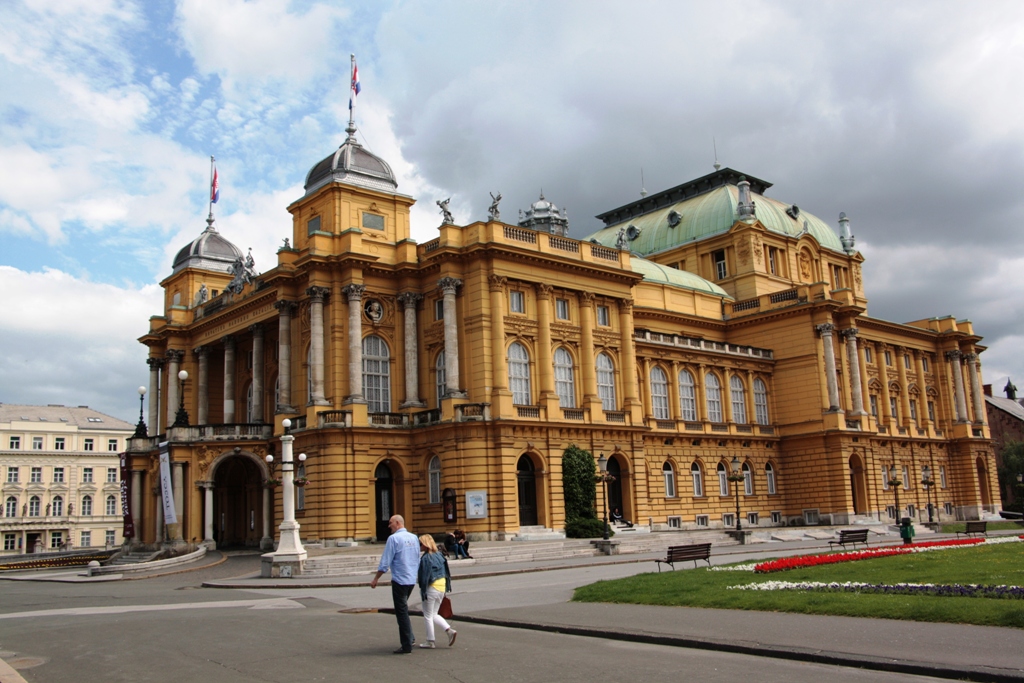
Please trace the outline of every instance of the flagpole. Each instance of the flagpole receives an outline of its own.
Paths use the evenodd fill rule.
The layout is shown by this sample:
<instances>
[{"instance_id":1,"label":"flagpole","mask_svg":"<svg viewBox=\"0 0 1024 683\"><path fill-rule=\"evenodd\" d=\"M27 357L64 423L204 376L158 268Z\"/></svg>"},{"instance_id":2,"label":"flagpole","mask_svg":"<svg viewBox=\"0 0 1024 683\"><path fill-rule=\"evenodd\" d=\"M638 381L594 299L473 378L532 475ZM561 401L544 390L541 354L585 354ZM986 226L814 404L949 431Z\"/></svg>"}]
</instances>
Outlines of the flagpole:
<instances>
[{"instance_id":1,"label":"flagpole","mask_svg":"<svg viewBox=\"0 0 1024 683\"><path fill-rule=\"evenodd\" d=\"M208 223L212 228L213 218L212 212L213 194L213 179L215 160L214 156L211 155L210 179L208 186L208 204L209 208Z\"/></svg>"},{"instance_id":2,"label":"flagpole","mask_svg":"<svg viewBox=\"0 0 1024 683\"><path fill-rule=\"evenodd\" d=\"M350 113L347 131L350 137L354 136L355 129L354 122L355 93L353 80L355 75L355 57L354 53L350 53L350 108Z\"/></svg>"}]
</instances>

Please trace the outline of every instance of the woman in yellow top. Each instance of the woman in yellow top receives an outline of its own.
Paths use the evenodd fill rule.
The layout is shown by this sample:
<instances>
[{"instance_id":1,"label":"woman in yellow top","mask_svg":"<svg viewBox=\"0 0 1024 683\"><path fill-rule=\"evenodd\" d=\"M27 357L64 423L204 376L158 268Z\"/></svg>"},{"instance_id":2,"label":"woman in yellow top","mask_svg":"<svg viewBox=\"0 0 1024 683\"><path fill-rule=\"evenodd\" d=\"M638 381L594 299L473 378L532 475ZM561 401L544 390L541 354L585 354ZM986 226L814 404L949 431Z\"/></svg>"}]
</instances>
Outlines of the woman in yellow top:
<instances>
[{"instance_id":1,"label":"woman in yellow top","mask_svg":"<svg viewBox=\"0 0 1024 683\"><path fill-rule=\"evenodd\" d=\"M437 613L446 592L451 592L451 578L446 558L438 549L432 537L425 534L419 536L420 548L423 553L419 563L418 580L420 588L423 614L426 624L426 642L420 644L421 648L431 649L435 647L435 625L440 627L448 635L448 645L452 646L456 640L457 632Z\"/></svg>"}]
</instances>

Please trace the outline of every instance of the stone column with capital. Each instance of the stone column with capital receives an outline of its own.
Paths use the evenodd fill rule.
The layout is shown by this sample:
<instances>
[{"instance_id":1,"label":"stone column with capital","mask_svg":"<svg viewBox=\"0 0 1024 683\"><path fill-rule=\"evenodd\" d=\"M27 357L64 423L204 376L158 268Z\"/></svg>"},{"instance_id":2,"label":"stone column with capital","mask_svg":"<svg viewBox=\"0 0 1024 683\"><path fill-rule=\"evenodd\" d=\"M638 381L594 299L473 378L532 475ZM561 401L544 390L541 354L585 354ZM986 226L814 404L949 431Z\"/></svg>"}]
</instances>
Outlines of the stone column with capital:
<instances>
[{"instance_id":1,"label":"stone column with capital","mask_svg":"<svg viewBox=\"0 0 1024 683\"><path fill-rule=\"evenodd\" d=\"M911 417L909 383L906 367L908 363L907 357L908 351L906 348L897 348L896 366L900 385L900 400L903 418L902 421L904 426L909 426L911 422Z\"/></svg>"},{"instance_id":2,"label":"stone column with capital","mask_svg":"<svg viewBox=\"0 0 1024 683\"><path fill-rule=\"evenodd\" d=\"M197 424L203 425L208 424L209 418L209 390L208 363L209 349L205 346L201 346L194 349L198 364L197 391L198 404L197 409Z\"/></svg>"},{"instance_id":3,"label":"stone column with capital","mask_svg":"<svg viewBox=\"0 0 1024 683\"><path fill-rule=\"evenodd\" d=\"M135 535L133 539L133 544L142 543L142 508L143 482L144 470L131 470L131 495L130 506Z\"/></svg>"},{"instance_id":4,"label":"stone column with capital","mask_svg":"<svg viewBox=\"0 0 1024 683\"><path fill-rule=\"evenodd\" d=\"M419 381L417 318L417 305L423 299L422 295L412 292L406 292L399 295L397 299L403 305L404 321L404 352L406 376L405 389L405 400L400 404L400 408L421 407L427 405L418 396Z\"/></svg>"},{"instance_id":5,"label":"stone column with capital","mask_svg":"<svg viewBox=\"0 0 1024 683\"><path fill-rule=\"evenodd\" d=\"M438 280L438 286L442 291L443 297L446 388L445 396L464 398L465 394L460 389L459 363L458 326L456 307L456 290L462 285L462 281L456 278L446 277Z\"/></svg>"},{"instance_id":6,"label":"stone column with capital","mask_svg":"<svg viewBox=\"0 0 1024 683\"><path fill-rule=\"evenodd\" d=\"M985 424L985 411L984 400L981 388L981 383L979 367L980 365L978 353L971 352L964 355L968 369L971 386L971 395L974 414L974 424Z\"/></svg>"},{"instance_id":7,"label":"stone column with capital","mask_svg":"<svg viewBox=\"0 0 1024 683\"><path fill-rule=\"evenodd\" d=\"M277 403L275 407L275 412L288 414L296 412L292 404L291 389L291 320L296 307L296 302L281 300L273 304L279 312L278 365L278 380Z\"/></svg>"},{"instance_id":8,"label":"stone column with capital","mask_svg":"<svg viewBox=\"0 0 1024 683\"><path fill-rule=\"evenodd\" d=\"M624 408L632 414L633 424L642 424L643 417L642 413L643 407L639 397L636 375L636 361L635 346L633 336L633 300L629 298L624 298L619 301L619 314L622 361L622 374L625 397Z\"/></svg>"},{"instance_id":9,"label":"stone column with capital","mask_svg":"<svg viewBox=\"0 0 1024 683\"><path fill-rule=\"evenodd\" d=\"M162 433L159 422L160 410L160 377L161 371L164 366L164 359L151 357L146 360L150 370L149 405L149 423L153 437Z\"/></svg>"},{"instance_id":10,"label":"stone column with capital","mask_svg":"<svg viewBox=\"0 0 1024 683\"><path fill-rule=\"evenodd\" d=\"M324 336L324 304L330 290L326 287L314 286L307 289L306 293L310 296L310 333L312 393L310 403L314 405L330 405L325 396L325 359Z\"/></svg>"},{"instance_id":11,"label":"stone column with capital","mask_svg":"<svg viewBox=\"0 0 1024 683\"><path fill-rule=\"evenodd\" d=\"M923 363L924 353L918 350L913 351L914 365L919 391L919 395L921 402L918 408L918 423L925 427L929 426L931 423L927 409L928 403L927 387Z\"/></svg>"},{"instance_id":12,"label":"stone column with capital","mask_svg":"<svg viewBox=\"0 0 1024 683\"><path fill-rule=\"evenodd\" d=\"M176 461L172 463L172 479L173 495L175 510L178 520L177 525L171 525L173 528L173 541L183 541L182 529L184 525L183 491L184 471L184 467L185 463Z\"/></svg>"},{"instance_id":13,"label":"stone column with capital","mask_svg":"<svg viewBox=\"0 0 1024 683\"><path fill-rule=\"evenodd\" d=\"M859 330L854 327L839 330L840 336L846 341L852 404L852 416L859 417L866 414L864 408L857 337Z\"/></svg>"},{"instance_id":14,"label":"stone column with capital","mask_svg":"<svg viewBox=\"0 0 1024 683\"><path fill-rule=\"evenodd\" d=\"M198 482L204 493L204 538L201 544L209 549L216 549L216 542L214 538L213 494L214 484L212 481Z\"/></svg>"},{"instance_id":15,"label":"stone column with capital","mask_svg":"<svg viewBox=\"0 0 1024 683\"><path fill-rule=\"evenodd\" d=\"M246 417L250 421L256 423L262 423L264 419L263 401L264 389L264 326L258 323L248 327L253 335L252 397L252 415Z\"/></svg>"},{"instance_id":16,"label":"stone column with capital","mask_svg":"<svg viewBox=\"0 0 1024 683\"><path fill-rule=\"evenodd\" d=\"M223 339L224 357L223 391L224 395L223 402L223 423L228 424L236 422L235 388L234 383L236 370L235 363L235 355L236 345L233 337L228 336Z\"/></svg>"},{"instance_id":17,"label":"stone column with capital","mask_svg":"<svg viewBox=\"0 0 1024 683\"><path fill-rule=\"evenodd\" d=\"M961 364L962 353L958 350L952 350L946 352L945 356L950 365L950 371L953 377L954 385L956 416L956 423L962 423L967 422L967 411Z\"/></svg>"},{"instance_id":18,"label":"stone column with capital","mask_svg":"<svg viewBox=\"0 0 1024 683\"><path fill-rule=\"evenodd\" d=\"M491 274L489 278L492 349L492 382L493 386L491 400L495 416L500 416L506 405L511 410L511 395L508 390L508 377L507 362L505 354L505 329L504 325L505 309L505 288L508 281L505 277Z\"/></svg>"},{"instance_id":19,"label":"stone column with capital","mask_svg":"<svg viewBox=\"0 0 1024 683\"><path fill-rule=\"evenodd\" d=\"M822 338L826 375L826 380L829 404L828 413L841 412L833 340L834 324L825 322L814 327Z\"/></svg>"},{"instance_id":20,"label":"stone column with capital","mask_svg":"<svg viewBox=\"0 0 1024 683\"><path fill-rule=\"evenodd\" d=\"M602 410L602 405L598 392L596 374L596 350L594 340L595 314L594 294L590 292L579 292L581 331L581 341L580 358L583 387L583 406L592 406L592 420L603 413L593 413Z\"/></svg>"},{"instance_id":21,"label":"stone column with capital","mask_svg":"<svg viewBox=\"0 0 1024 683\"><path fill-rule=\"evenodd\" d=\"M362 378L362 299L366 289L365 285L351 284L342 289L342 293L346 296L348 303L349 320L348 331L349 352L348 356L349 372L349 393L343 402L347 403L366 403L363 393Z\"/></svg>"},{"instance_id":22,"label":"stone column with capital","mask_svg":"<svg viewBox=\"0 0 1024 683\"><path fill-rule=\"evenodd\" d=\"M175 414L177 410L180 399L179 394L179 389L180 383L177 376L180 370L180 365L184 355L183 350L168 350L166 354L168 371L167 376L167 410L165 428L169 428L175 421Z\"/></svg>"},{"instance_id":23,"label":"stone column with capital","mask_svg":"<svg viewBox=\"0 0 1024 683\"><path fill-rule=\"evenodd\" d=\"M539 396L541 405L547 405L549 400L555 402L549 407L556 410L560 407L555 394L551 334L551 309L553 288L549 285L540 283L537 287L538 331L537 364L540 390ZM554 416L548 414L549 419ZM560 413L557 417L561 417Z\"/></svg>"}]
</instances>

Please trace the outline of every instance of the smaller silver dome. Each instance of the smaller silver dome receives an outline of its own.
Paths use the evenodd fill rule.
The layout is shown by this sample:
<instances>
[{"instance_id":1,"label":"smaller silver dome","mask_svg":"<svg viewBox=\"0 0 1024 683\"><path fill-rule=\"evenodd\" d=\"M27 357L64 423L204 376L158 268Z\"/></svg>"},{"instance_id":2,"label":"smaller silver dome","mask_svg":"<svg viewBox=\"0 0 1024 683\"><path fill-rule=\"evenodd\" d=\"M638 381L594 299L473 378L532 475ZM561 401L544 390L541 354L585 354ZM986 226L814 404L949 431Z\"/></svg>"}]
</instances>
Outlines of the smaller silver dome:
<instances>
[{"instance_id":1,"label":"smaller silver dome","mask_svg":"<svg viewBox=\"0 0 1024 683\"><path fill-rule=\"evenodd\" d=\"M350 128L348 138L334 153L317 163L307 175L305 186L306 196L330 182L345 183L380 191L393 192L397 189L397 182L389 165L384 161L363 148L354 137L355 128Z\"/></svg>"},{"instance_id":2,"label":"smaller silver dome","mask_svg":"<svg viewBox=\"0 0 1024 683\"><path fill-rule=\"evenodd\" d=\"M559 236L568 236L568 221L567 214L564 209L560 211L557 206L546 200L542 191L539 200L533 203L530 209L525 212L520 212L519 226Z\"/></svg>"},{"instance_id":3,"label":"smaller silver dome","mask_svg":"<svg viewBox=\"0 0 1024 683\"><path fill-rule=\"evenodd\" d=\"M243 256L242 252L232 243L221 235L213 226L212 217L208 222L208 227L194 240L180 250L175 257L172 266L172 272L176 273L186 268L196 268L220 272L226 272L226 268Z\"/></svg>"}]
</instances>

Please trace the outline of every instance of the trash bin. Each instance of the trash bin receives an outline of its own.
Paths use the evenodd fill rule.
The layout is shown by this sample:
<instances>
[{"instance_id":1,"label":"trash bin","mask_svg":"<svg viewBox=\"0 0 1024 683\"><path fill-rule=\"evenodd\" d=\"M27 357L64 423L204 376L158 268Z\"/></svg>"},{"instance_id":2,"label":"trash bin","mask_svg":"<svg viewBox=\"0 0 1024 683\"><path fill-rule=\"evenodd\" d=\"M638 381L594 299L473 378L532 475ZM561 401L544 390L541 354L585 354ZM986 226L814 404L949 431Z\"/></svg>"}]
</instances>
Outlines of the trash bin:
<instances>
[{"instance_id":1,"label":"trash bin","mask_svg":"<svg viewBox=\"0 0 1024 683\"><path fill-rule=\"evenodd\" d=\"M907 517L903 517L900 525L899 532L902 539L903 539L904 545L912 545L915 534L915 530L911 521L911 518Z\"/></svg>"}]
</instances>

